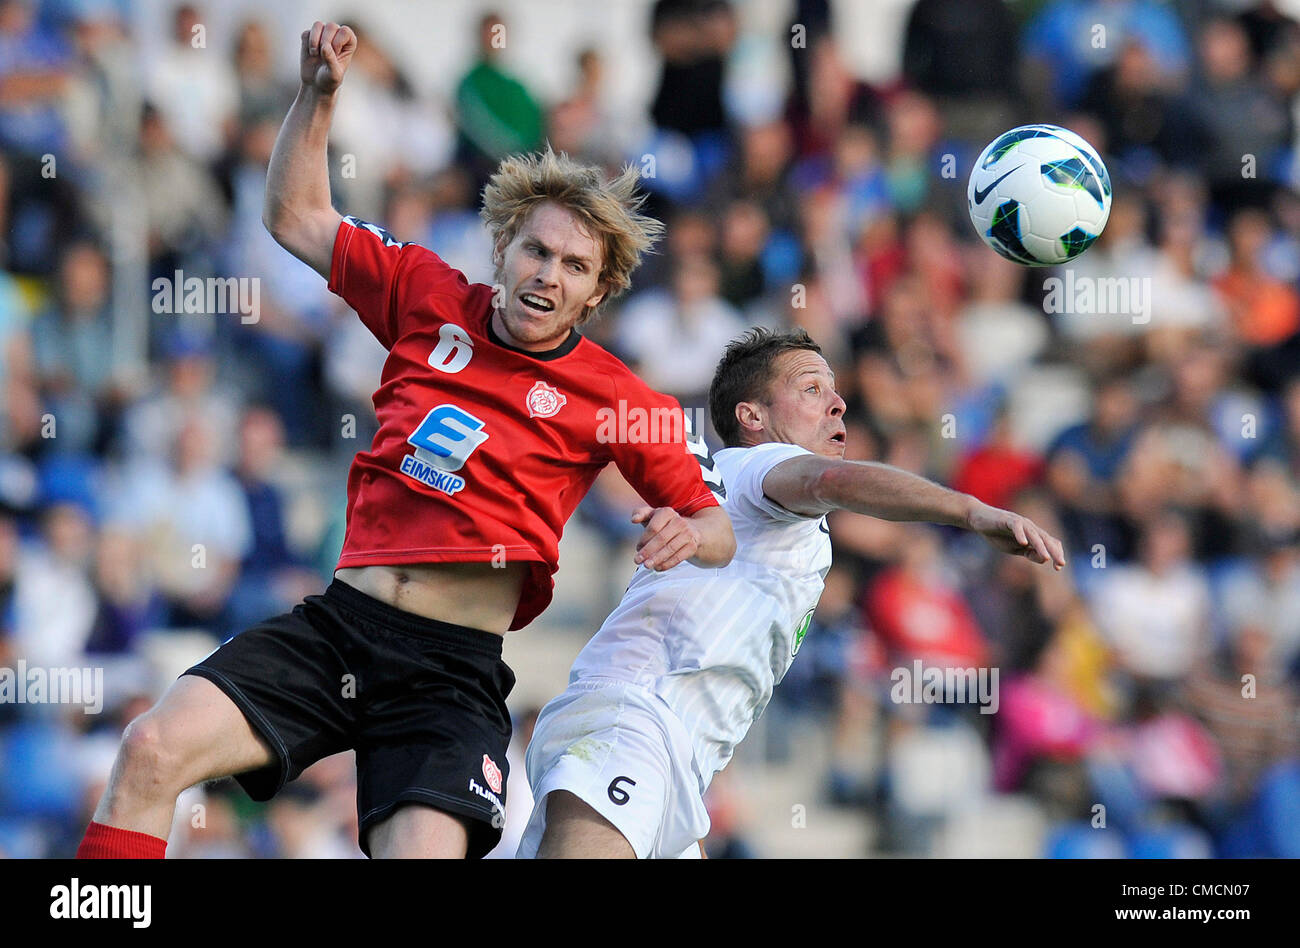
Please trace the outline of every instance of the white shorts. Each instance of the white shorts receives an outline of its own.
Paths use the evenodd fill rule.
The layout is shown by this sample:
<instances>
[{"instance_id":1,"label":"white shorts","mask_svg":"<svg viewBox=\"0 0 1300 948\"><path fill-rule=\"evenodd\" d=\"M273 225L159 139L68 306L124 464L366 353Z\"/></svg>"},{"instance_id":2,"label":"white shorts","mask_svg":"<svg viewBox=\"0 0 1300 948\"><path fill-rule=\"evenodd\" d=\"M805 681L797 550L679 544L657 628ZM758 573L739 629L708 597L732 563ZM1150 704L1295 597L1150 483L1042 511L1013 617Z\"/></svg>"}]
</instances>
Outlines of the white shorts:
<instances>
[{"instance_id":1,"label":"white shorts","mask_svg":"<svg viewBox=\"0 0 1300 948\"><path fill-rule=\"evenodd\" d=\"M664 701L643 688L613 679L582 679L543 707L526 753L526 768L535 803L517 854L519 858L534 858L546 827L547 795L559 789L573 793L615 826L629 842L638 858L700 858L698 842L707 836L710 824L692 763L693 755L686 730Z\"/></svg>"}]
</instances>

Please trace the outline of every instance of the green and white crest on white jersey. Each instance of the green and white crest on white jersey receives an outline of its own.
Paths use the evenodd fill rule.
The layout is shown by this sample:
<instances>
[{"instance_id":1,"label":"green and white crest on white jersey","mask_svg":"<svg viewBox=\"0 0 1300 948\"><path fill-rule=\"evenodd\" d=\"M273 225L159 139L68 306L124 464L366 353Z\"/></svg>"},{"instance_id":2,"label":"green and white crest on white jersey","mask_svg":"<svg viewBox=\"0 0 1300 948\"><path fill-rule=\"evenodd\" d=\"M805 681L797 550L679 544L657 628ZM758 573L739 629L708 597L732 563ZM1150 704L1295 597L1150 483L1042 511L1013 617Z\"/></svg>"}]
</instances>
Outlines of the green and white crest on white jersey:
<instances>
[{"instance_id":1,"label":"green and white crest on white jersey","mask_svg":"<svg viewBox=\"0 0 1300 948\"><path fill-rule=\"evenodd\" d=\"M808 631L810 626L814 610L809 610L807 614L802 619L795 633L792 644L791 655L793 658L797 654Z\"/></svg>"}]
</instances>

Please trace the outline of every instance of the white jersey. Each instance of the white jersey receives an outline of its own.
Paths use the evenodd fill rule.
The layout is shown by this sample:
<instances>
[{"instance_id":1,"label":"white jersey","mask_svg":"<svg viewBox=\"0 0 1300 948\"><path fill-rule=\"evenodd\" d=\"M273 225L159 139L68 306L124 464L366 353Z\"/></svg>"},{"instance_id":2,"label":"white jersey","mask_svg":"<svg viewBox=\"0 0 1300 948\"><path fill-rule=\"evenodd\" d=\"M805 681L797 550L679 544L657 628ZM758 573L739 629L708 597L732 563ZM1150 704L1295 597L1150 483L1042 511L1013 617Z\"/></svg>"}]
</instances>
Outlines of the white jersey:
<instances>
[{"instance_id":1,"label":"white jersey","mask_svg":"<svg viewBox=\"0 0 1300 948\"><path fill-rule=\"evenodd\" d=\"M785 675L806 633L831 563L830 535L824 516L805 517L788 511L763 495L763 479L776 464L811 452L794 445L769 443L747 448L729 448L701 458L706 477L732 520L738 550L728 567L703 570L687 562L662 573L639 567L620 603L576 659L569 680L615 679L635 684L662 698L689 732L701 793L730 759L736 746L769 702L775 685Z\"/></svg>"}]
</instances>

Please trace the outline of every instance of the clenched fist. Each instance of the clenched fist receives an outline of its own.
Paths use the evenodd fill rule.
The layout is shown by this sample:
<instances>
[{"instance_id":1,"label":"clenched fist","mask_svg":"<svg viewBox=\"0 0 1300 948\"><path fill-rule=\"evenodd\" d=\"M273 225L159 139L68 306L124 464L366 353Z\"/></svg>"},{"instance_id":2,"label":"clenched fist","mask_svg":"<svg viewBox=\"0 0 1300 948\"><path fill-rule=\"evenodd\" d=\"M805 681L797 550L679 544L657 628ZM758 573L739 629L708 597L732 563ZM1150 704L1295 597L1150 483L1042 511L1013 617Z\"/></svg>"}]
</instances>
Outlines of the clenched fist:
<instances>
[{"instance_id":1,"label":"clenched fist","mask_svg":"<svg viewBox=\"0 0 1300 948\"><path fill-rule=\"evenodd\" d=\"M301 67L301 80L304 85L326 95L333 94L340 85L356 48L356 36L351 28L333 23L323 23L316 21L310 30L302 32Z\"/></svg>"}]
</instances>

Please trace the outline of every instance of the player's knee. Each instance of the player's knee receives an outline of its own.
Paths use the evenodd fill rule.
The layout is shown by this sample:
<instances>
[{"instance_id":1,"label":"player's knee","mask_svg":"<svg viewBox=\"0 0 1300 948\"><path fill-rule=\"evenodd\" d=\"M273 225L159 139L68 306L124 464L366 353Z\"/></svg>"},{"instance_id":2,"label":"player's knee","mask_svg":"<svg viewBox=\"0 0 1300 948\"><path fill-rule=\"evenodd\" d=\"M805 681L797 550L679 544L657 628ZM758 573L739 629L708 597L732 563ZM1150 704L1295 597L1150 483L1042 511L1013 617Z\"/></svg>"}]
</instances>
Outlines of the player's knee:
<instances>
[{"instance_id":1,"label":"player's knee","mask_svg":"<svg viewBox=\"0 0 1300 948\"><path fill-rule=\"evenodd\" d=\"M122 777L127 789L151 795L183 789L180 758L166 740L164 726L155 714L145 713L132 721L125 729L119 753Z\"/></svg>"}]
</instances>

